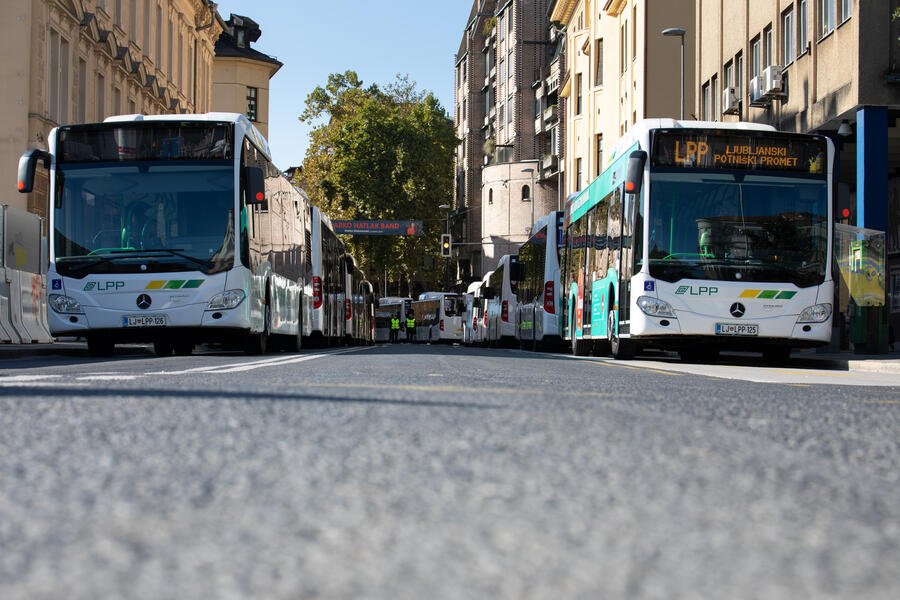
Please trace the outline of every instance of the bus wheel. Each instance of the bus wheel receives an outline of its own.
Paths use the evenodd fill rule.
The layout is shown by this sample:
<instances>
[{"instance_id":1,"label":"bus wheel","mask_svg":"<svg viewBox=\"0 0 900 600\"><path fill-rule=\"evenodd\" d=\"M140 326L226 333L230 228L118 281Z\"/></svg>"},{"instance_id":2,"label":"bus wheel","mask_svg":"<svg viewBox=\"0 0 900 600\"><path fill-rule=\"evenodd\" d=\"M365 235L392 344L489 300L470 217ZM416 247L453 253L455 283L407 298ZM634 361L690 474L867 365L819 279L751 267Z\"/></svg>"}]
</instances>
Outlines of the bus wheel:
<instances>
[{"instance_id":1,"label":"bus wheel","mask_svg":"<svg viewBox=\"0 0 900 600\"><path fill-rule=\"evenodd\" d=\"M158 340L153 342L154 355L162 357L165 356L169 356L173 353L174 345L171 341L166 340Z\"/></svg>"},{"instance_id":2,"label":"bus wheel","mask_svg":"<svg viewBox=\"0 0 900 600\"><path fill-rule=\"evenodd\" d=\"M572 354L575 356L587 356L590 346L590 340L580 339L577 338L577 333L574 321L570 328L572 339Z\"/></svg>"},{"instance_id":3,"label":"bus wheel","mask_svg":"<svg viewBox=\"0 0 900 600\"><path fill-rule=\"evenodd\" d=\"M87 338L88 352L91 357L108 357L113 355L114 351L114 343L107 337L99 335L89 335Z\"/></svg>"},{"instance_id":4,"label":"bus wheel","mask_svg":"<svg viewBox=\"0 0 900 600\"><path fill-rule=\"evenodd\" d=\"M616 327L617 323L614 311L610 310L608 314L608 336L610 344L610 352L613 358L617 360L626 360L634 357L634 350L629 340L623 340L619 338L616 332Z\"/></svg>"},{"instance_id":5,"label":"bus wheel","mask_svg":"<svg viewBox=\"0 0 900 600\"><path fill-rule=\"evenodd\" d=\"M267 336L265 332L254 334L248 334L244 346L245 353L252 355L256 355L265 354L267 347Z\"/></svg>"},{"instance_id":6,"label":"bus wheel","mask_svg":"<svg viewBox=\"0 0 900 600\"><path fill-rule=\"evenodd\" d=\"M763 349L763 360L765 364L772 366L783 366L789 361L791 350L790 346L774 346Z\"/></svg>"},{"instance_id":7,"label":"bus wheel","mask_svg":"<svg viewBox=\"0 0 900 600\"><path fill-rule=\"evenodd\" d=\"M178 356L190 356L193 352L194 346L193 342L189 341L179 341L174 344L174 353Z\"/></svg>"}]
</instances>

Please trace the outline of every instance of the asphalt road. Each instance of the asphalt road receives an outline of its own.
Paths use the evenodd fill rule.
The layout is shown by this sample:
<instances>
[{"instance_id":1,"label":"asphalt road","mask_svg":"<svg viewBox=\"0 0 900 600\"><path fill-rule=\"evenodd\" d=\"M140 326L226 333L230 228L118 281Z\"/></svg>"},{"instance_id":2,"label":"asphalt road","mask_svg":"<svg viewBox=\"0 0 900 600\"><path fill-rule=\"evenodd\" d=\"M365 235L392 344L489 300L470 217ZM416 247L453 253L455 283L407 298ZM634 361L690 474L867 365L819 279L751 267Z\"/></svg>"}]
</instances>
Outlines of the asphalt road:
<instances>
[{"instance_id":1,"label":"asphalt road","mask_svg":"<svg viewBox=\"0 0 900 600\"><path fill-rule=\"evenodd\" d=\"M900 596L900 394L895 376L844 377L805 369L770 369L752 364L699 367L646 359L628 362L446 346L405 345L252 356L212 351L189 357L156 358L140 351L112 359L52 355L0 362L0 598L600 598L896 598Z\"/></svg>"}]
</instances>

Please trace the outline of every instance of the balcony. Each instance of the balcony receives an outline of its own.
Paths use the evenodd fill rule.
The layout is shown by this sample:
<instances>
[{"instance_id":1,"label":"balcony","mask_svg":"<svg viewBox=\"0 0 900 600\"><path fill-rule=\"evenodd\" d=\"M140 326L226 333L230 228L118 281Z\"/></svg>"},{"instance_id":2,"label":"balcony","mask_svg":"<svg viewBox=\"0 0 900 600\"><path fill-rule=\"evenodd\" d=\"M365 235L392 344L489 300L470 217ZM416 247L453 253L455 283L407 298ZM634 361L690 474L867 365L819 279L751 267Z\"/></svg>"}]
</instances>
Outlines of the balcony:
<instances>
[{"instance_id":1,"label":"balcony","mask_svg":"<svg viewBox=\"0 0 900 600\"><path fill-rule=\"evenodd\" d=\"M559 162L559 157L555 154L543 156L541 162L541 174L544 178L557 172L558 172Z\"/></svg>"},{"instance_id":2,"label":"balcony","mask_svg":"<svg viewBox=\"0 0 900 600\"><path fill-rule=\"evenodd\" d=\"M544 123L542 114L535 117L534 126L534 131L536 135L543 133L544 129Z\"/></svg>"},{"instance_id":3,"label":"balcony","mask_svg":"<svg viewBox=\"0 0 900 600\"><path fill-rule=\"evenodd\" d=\"M545 122L550 123L555 122L558 118L558 105L554 104L546 108L543 112L543 118Z\"/></svg>"}]
</instances>

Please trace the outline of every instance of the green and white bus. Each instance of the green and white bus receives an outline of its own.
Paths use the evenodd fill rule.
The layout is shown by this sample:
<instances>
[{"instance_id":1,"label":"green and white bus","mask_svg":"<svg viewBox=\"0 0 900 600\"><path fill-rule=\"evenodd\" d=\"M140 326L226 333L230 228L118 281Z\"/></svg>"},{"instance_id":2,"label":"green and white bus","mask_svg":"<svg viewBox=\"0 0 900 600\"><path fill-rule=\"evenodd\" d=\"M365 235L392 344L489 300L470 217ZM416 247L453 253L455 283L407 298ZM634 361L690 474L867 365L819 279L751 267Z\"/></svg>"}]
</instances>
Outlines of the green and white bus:
<instances>
[{"instance_id":1,"label":"green and white bus","mask_svg":"<svg viewBox=\"0 0 900 600\"><path fill-rule=\"evenodd\" d=\"M561 280L565 295L562 317L563 333L576 355L609 350L615 358L630 358L638 349L648 347L677 350L684 360L714 360L722 349L760 351L769 362L785 362L792 349L828 344L832 328L833 280L831 266L834 150L831 141L822 136L776 132L772 127L748 123L691 122L655 119L639 122L618 143L606 170L576 197L567 202L565 221L566 241Z\"/></svg>"},{"instance_id":2,"label":"green and white bus","mask_svg":"<svg viewBox=\"0 0 900 600\"><path fill-rule=\"evenodd\" d=\"M49 322L52 335L86 337L92 355L109 355L117 342L152 341L157 354L189 354L197 342L216 341L243 345L249 353L263 353L270 338L293 350L301 345L305 286L309 283L310 208L307 198L274 167L266 140L242 114L214 113L195 115L130 115L107 118L105 122L55 127L49 134L48 151L28 150L19 161L18 191L31 192L39 163L49 170Z\"/></svg>"}]
</instances>

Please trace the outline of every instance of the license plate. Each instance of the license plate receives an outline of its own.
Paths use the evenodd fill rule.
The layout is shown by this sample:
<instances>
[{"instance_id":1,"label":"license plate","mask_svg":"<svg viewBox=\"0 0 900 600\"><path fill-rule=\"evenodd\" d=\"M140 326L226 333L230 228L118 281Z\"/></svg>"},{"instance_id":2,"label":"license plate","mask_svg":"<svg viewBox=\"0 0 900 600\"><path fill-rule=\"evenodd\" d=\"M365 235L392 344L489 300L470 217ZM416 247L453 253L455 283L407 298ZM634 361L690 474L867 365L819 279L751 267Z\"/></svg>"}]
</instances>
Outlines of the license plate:
<instances>
[{"instance_id":1,"label":"license plate","mask_svg":"<svg viewBox=\"0 0 900 600\"><path fill-rule=\"evenodd\" d=\"M716 323L716 335L749 336L758 336L758 324L752 324L720 323Z\"/></svg>"},{"instance_id":2,"label":"license plate","mask_svg":"<svg viewBox=\"0 0 900 600\"><path fill-rule=\"evenodd\" d=\"M167 320L166 315L139 315L135 316L123 316L123 327L162 327L167 325Z\"/></svg>"}]
</instances>

